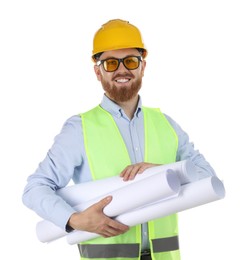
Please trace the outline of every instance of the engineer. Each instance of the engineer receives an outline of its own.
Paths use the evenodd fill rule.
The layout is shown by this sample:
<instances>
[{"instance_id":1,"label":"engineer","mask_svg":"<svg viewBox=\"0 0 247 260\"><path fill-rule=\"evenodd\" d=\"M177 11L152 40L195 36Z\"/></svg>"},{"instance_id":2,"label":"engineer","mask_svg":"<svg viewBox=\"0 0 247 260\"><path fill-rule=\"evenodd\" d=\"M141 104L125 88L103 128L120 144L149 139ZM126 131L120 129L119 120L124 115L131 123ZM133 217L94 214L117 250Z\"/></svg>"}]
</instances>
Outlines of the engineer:
<instances>
[{"instance_id":1,"label":"engineer","mask_svg":"<svg viewBox=\"0 0 247 260\"><path fill-rule=\"evenodd\" d=\"M102 85L104 93L101 103L96 105L89 111L73 116L66 121L61 131L55 138L54 143L34 173L28 177L23 196L23 203L44 219L49 221L69 232L76 230L92 232L99 234L97 238L78 244L81 259L151 260L180 260L178 229L177 214L172 215L140 225L129 227L103 214L103 208L111 202L112 197L107 197L81 212L77 212L54 192L64 187L72 180L76 184L119 175L123 178L123 181L129 181L149 167L184 160L190 160L194 163L201 178L215 175L214 170L199 151L195 149L186 132L169 116L159 110L143 106L141 96L139 95L146 66L146 57L148 52L144 44L140 30L134 25L121 19L115 19L107 22L96 32L93 41L92 57L96 78Z\"/></svg>"}]
</instances>

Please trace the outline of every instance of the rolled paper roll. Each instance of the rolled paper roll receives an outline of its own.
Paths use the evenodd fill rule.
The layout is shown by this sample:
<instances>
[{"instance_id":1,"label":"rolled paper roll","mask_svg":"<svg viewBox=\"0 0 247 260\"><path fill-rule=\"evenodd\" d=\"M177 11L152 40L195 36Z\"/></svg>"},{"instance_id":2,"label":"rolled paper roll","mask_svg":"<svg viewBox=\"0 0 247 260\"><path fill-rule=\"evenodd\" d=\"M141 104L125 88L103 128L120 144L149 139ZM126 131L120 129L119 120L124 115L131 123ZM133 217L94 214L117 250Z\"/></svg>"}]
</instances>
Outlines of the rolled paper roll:
<instances>
[{"instance_id":1,"label":"rolled paper roll","mask_svg":"<svg viewBox=\"0 0 247 260\"><path fill-rule=\"evenodd\" d=\"M198 178L195 166L191 161L187 160L181 161L169 164L152 167L147 169L141 174L137 174L134 180L130 181L123 181L122 177L116 176L108 178L74 185L63 188L57 191L57 195L61 196L66 202L78 211L81 211L94 203L98 202L102 198L112 194L113 200L105 209L105 215L110 214L110 216L116 216L136 207L139 207L141 202L146 201L147 204L151 202L156 195L157 200L162 193L164 197L173 195L178 191L178 181L182 184L194 181ZM38 239L42 242L51 242L68 234L65 231L51 222L46 220L42 220L36 224L36 232ZM160 174L165 174L170 171L174 174L170 174L168 179L164 177L162 182L156 181L157 184L148 187L143 196L146 200L140 201L140 191L135 187L139 187L150 181L144 179L149 178L155 175L155 179L162 178ZM123 203L126 190L124 189L129 189L128 193L134 196L130 199L131 203ZM145 182L143 184L139 184L140 180ZM163 186L163 190L159 185ZM158 192L160 189L160 195ZM120 204L119 201L123 201Z\"/></svg>"},{"instance_id":2,"label":"rolled paper roll","mask_svg":"<svg viewBox=\"0 0 247 260\"><path fill-rule=\"evenodd\" d=\"M113 198L110 204L107 205L104 209L104 213L110 217L115 217L123 213L144 205L163 199L178 195L181 186L180 181L177 175L170 170L167 172L162 172L132 183L132 182L128 185L107 194L74 207L78 211L82 211L101 200L105 197L111 195ZM37 223L36 228L36 232L38 239L42 242L50 242L66 235L67 234L64 230L59 227L48 221L42 221Z\"/></svg>"},{"instance_id":3,"label":"rolled paper roll","mask_svg":"<svg viewBox=\"0 0 247 260\"><path fill-rule=\"evenodd\" d=\"M211 177L205 178L195 182L187 184L182 186L179 196L174 198L157 202L138 209L127 212L116 217L118 221L129 226L133 226L147 222L152 220L170 215L176 213L199 206L224 198L225 194L225 189L223 184L217 177L213 176ZM99 236L98 234L82 231L74 231L67 236L67 242L72 245L95 238Z\"/></svg>"},{"instance_id":4,"label":"rolled paper roll","mask_svg":"<svg viewBox=\"0 0 247 260\"><path fill-rule=\"evenodd\" d=\"M67 235L68 233L63 229L49 221L43 220L41 221L39 221L36 225L36 234L39 241L44 243L48 243L54 241Z\"/></svg>"},{"instance_id":5,"label":"rolled paper roll","mask_svg":"<svg viewBox=\"0 0 247 260\"><path fill-rule=\"evenodd\" d=\"M96 198L123 187L151 176L158 173L165 172L170 169L171 170L178 175L179 178L182 185L190 182L197 181L198 177L194 164L189 160L184 160L178 162L152 167L147 169L141 174L137 174L134 180L130 181L124 182L121 177L117 176L112 177L94 181L72 185L58 190L56 193L64 199L67 203L73 207Z\"/></svg>"},{"instance_id":6,"label":"rolled paper roll","mask_svg":"<svg viewBox=\"0 0 247 260\"><path fill-rule=\"evenodd\" d=\"M198 180L198 175L196 169L196 168L193 162L189 160L182 160L184 161L174 162L176 163L166 164L149 168L145 170L145 176L142 177L147 177L148 175L152 175L157 173L160 172L166 172L167 170L171 170L176 174L177 174L179 178L182 185Z\"/></svg>"},{"instance_id":7,"label":"rolled paper roll","mask_svg":"<svg viewBox=\"0 0 247 260\"><path fill-rule=\"evenodd\" d=\"M137 208L154 202L163 199L167 199L178 195L181 187L180 181L177 175L170 170L169 171L156 174L125 186L98 198L90 201L86 203L75 207L76 210L80 211L84 210L95 203L107 196L112 196L112 201L103 210L106 215L110 217L115 217L121 214Z\"/></svg>"},{"instance_id":8,"label":"rolled paper roll","mask_svg":"<svg viewBox=\"0 0 247 260\"><path fill-rule=\"evenodd\" d=\"M121 215L116 218L119 222L126 224L130 226L134 226L138 224L144 223L151 220L166 216L186 210L199 206L224 198L225 194L225 190L223 184L217 177L214 176L202 179L196 182L190 183L181 187L181 191L178 197L168 200L164 200L142 208L125 213Z\"/></svg>"}]
</instances>

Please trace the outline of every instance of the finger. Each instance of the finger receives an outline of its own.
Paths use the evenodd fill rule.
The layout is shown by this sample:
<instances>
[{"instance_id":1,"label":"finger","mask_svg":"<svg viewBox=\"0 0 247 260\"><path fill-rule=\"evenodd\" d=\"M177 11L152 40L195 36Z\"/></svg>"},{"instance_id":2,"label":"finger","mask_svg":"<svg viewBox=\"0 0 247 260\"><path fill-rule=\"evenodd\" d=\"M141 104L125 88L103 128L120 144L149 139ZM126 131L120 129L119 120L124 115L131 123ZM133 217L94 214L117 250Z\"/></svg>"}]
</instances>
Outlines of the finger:
<instances>
[{"instance_id":1,"label":"finger","mask_svg":"<svg viewBox=\"0 0 247 260\"><path fill-rule=\"evenodd\" d=\"M122 177L126 175L129 171L129 170L132 166L133 165L128 165L130 166L125 167L120 174L120 177Z\"/></svg>"},{"instance_id":2,"label":"finger","mask_svg":"<svg viewBox=\"0 0 247 260\"><path fill-rule=\"evenodd\" d=\"M114 229L119 231L126 232L128 229L129 231L129 226L128 226L117 221L112 219L110 219L108 223L108 226Z\"/></svg>"},{"instance_id":3,"label":"finger","mask_svg":"<svg viewBox=\"0 0 247 260\"><path fill-rule=\"evenodd\" d=\"M113 227L108 227L106 234L108 237L111 236L116 236L124 233L127 232L122 230L111 228Z\"/></svg>"},{"instance_id":4,"label":"finger","mask_svg":"<svg viewBox=\"0 0 247 260\"><path fill-rule=\"evenodd\" d=\"M140 165L140 166L137 173L139 174L142 173L147 169L151 167L151 165L149 164L144 164Z\"/></svg>"},{"instance_id":5,"label":"finger","mask_svg":"<svg viewBox=\"0 0 247 260\"><path fill-rule=\"evenodd\" d=\"M129 178L129 176L131 173L133 166L132 165L127 167L122 171L123 172L119 175L124 178L122 179L125 181L127 181Z\"/></svg>"},{"instance_id":6,"label":"finger","mask_svg":"<svg viewBox=\"0 0 247 260\"><path fill-rule=\"evenodd\" d=\"M101 235L106 238L109 237L117 236L118 235L122 233L118 233L114 230L109 228L109 229L104 231Z\"/></svg>"},{"instance_id":7,"label":"finger","mask_svg":"<svg viewBox=\"0 0 247 260\"><path fill-rule=\"evenodd\" d=\"M104 230L102 230L102 234L104 237L108 237L115 236L125 233L127 231L128 231L129 228L126 226L123 230L121 227L121 229L113 227L113 226L106 225L104 228Z\"/></svg>"},{"instance_id":8,"label":"finger","mask_svg":"<svg viewBox=\"0 0 247 260\"><path fill-rule=\"evenodd\" d=\"M157 166L157 164L155 165L156 164L144 163L140 163L135 165L137 167L136 169L135 176L136 174L140 174L142 173L147 169L151 167ZM133 170L135 170L134 168Z\"/></svg>"},{"instance_id":9,"label":"finger","mask_svg":"<svg viewBox=\"0 0 247 260\"><path fill-rule=\"evenodd\" d=\"M141 168L141 164L136 164L135 166L134 164L128 173L128 180L133 180L135 178L136 174L137 174L139 173Z\"/></svg>"},{"instance_id":10,"label":"finger","mask_svg":"<svg viewBox=\"0 0 247 260\"><path fill-rule=\"evenodd\" d=\"M119 232L119 230L113 229L114 228L108 226L107 229L106 227L102 233L102 236L105 237L109 237L116 236L123 233L124 232Z\"/></svg>"}]
</instances>

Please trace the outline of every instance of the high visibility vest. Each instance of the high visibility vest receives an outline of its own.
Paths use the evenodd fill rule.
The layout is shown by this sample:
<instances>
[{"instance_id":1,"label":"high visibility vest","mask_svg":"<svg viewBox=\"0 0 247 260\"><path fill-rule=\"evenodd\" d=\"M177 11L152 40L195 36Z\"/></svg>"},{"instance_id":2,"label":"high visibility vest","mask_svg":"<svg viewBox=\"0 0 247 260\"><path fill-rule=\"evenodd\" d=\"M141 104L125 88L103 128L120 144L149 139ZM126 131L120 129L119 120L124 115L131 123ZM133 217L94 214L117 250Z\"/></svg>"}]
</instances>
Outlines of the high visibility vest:
<instances>
[{"instance_id":1,"label":"high visibility vest","mask_svg":"<svg viewBox=\"0 0 247 260\"><path fill-rule=\"evenodd\" d=\"M94 180L105 178L118 175L127 166L131 164L128 152L126 146L112 115L99 106L93 109L81 115L85 149L91 173ZM178 139L174 130L164 115L157 109L142 107L144 115L145 149L144 161L149 163L164 164L175 162L178 144ZM100 260L104 259L123 260L136 260L140 259L141 249L141 224L130 228L128 232L114 237L106 238L100 237L78 244L81 259L87 259ZM149 241L153 260L180 260L180 255L178 241L178 235L177 214L172 215L148 222Z\"/></svg>"}]
</instances>

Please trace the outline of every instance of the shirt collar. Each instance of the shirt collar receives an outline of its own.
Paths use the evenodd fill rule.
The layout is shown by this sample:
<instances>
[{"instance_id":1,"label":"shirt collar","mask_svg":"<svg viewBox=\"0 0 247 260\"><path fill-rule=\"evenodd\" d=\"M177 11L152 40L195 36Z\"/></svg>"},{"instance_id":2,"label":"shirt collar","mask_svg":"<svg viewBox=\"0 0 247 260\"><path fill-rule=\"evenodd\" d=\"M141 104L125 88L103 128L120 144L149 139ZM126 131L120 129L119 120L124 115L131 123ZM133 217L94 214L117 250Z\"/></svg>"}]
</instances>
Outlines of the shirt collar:
<instances>
[{"instance_id":1,"label":"shirt collar","mask_svg":"<svg viewBox=\"0 0 247 260\"><path fill-rule=\"evenodd\" d=\"M114 102L105 95L104 95L100 104L101 107L108 112L114 116L118 117L118 118L122 117L124 112L121 107ZM142 105L142 101L140 96L139 95L139 99L136 111L135 110L135 115L137 118L141 110Z\"/></svg>"}]
</instances>

